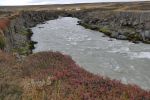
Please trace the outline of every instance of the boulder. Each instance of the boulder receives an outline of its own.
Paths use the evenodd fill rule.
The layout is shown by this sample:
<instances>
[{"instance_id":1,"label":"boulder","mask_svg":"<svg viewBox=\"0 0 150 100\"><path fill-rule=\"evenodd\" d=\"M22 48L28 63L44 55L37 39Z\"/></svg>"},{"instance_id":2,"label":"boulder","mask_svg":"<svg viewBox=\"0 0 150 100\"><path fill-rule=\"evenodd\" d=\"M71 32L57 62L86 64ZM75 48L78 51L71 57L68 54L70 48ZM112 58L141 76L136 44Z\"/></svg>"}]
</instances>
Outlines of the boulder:
<instances>
[{"instance_id":1,"label":"boulder","mask_svg":"<svg viewBox=\"0 0 150 100\"><path fill-rule=\"evenodd\" d=\"M112 32L111 37L113 38L117 38L119 34L118 32Z\"/></svg>"},{"instance_id":2,"label":"boulder","mask_svg":"<svg viewBox=\"0 0 150 100\"><path fill-rule=\"evenodd\" d=\"M124 35L120 35L116 38L118 39L125 40L127 40L127 37Z\"/></svg>"},{"instance_id":3,"label":"boulder","mask_svg":"<svg viewBox=\"0 0 150 100\"><path fill-rule=\"evenodd\" d=\"M145 31L144 33L144 37L147 39L150 39L150 31Z\"/></svg>"}]
</instances>

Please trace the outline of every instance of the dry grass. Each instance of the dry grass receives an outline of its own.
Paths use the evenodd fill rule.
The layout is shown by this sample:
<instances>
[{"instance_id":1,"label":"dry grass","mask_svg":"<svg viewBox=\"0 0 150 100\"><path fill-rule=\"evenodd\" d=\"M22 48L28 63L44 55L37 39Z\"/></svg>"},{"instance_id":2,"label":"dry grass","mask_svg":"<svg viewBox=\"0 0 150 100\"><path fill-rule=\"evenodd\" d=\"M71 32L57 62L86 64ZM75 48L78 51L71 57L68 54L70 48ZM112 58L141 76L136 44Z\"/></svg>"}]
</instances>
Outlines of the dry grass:
<instances>
[{"instance_id":1,"label":"dry grass","mask_svg":"<svg viewBox=\"0 0 150 100\"><path fill-rule=\"evenodd\" d=\"M36 11L43 10L57 10L57 8L61 8L62 10L67 9L72 9L72 10L77 8L84 9L89 9L98 8L100 10L108 9L111 10L134 10L132 11L136 10L140 10L142 11L146 10L150 10L150 3L149 1L145 2L144 1L142 2L128 2L120 3L122 2L114 3L91 3L79 4L63 5L40 5L32 6L34 5L28 6L7 6L9 7L2 6L1 5L0 10L2 13L4 9L5 13L7 11L9 11L9 13L15 11L19 11L26 10L30 11L32 10Z\"/></svg>"}]
</instances>

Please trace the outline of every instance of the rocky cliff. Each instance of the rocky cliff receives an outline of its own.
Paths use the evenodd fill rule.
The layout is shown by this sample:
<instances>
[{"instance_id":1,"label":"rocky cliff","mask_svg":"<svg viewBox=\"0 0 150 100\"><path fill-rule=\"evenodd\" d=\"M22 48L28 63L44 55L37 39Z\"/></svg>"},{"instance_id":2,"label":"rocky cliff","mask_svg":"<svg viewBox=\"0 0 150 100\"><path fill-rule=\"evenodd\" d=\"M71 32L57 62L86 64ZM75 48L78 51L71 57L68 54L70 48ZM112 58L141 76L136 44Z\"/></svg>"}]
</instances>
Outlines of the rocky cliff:
<instances>
[{"instance_id":1,"label":"rocky cliff","mask_svg":"<svg viewBox=\"0 0 150 100\"><path fill-rule=\"evenodd\" d=\"M32 33L29 29L40 23L42 23L48 20L56 19L60 16L64 16L75 17L79 18L81 20L79 24L87 28L88 28L102 32L109 36L113 38L119 39L128 40L135 42L137 42L141 41L145 43L150 43L150 12L148 11L133 11L135 12L127 11L102 11L98 9L94 9L92 10L69 11L23 11L8 17L4 19L0 19L0 48L3 49L8 52L13 51L17 52L24 55L32 53L33 46L33 42L31 40Z\"/></svg>"},{"instance_id":2,"label":"rocky cliff","mask_svg":"<svg viewBox=\"0 0 150 100\"><path fill-rule=\"evenodd\" d=\"M27 55L31 53L33 48L33 41L31 41L32 31L31 33L30 28L40 23L43 23L44 21L58 18L58 16L60 12L57 13L52 11L51 12L43 11L39 12L33 11L30 11L26 12L21 12L17 15L16 16L12 16L8 17L6 21L3 19L1 19L0 24L1 22L0 29L0 37L2 37L2 39L0 39L0 46L4 51L11 52L11 51L16 52L22 55Z\"/></svg>"},{"instance_id":3,"label":"rocky cliff","mask_svg":"<svg viewBox=\"0 0 150 100\"><path fill-rule=\"evenodd\" d=\"M79 12L79 16L80 14L84 15L82 17L78 16L81 20L79 23L79 24L91 29L100 31L113 38L119 39L128 40L135 42L141 41L145 43L150 43L150 12L148 11L106 11L95 10L88 12L89 11Z\"/></svg>"}]
</instances>

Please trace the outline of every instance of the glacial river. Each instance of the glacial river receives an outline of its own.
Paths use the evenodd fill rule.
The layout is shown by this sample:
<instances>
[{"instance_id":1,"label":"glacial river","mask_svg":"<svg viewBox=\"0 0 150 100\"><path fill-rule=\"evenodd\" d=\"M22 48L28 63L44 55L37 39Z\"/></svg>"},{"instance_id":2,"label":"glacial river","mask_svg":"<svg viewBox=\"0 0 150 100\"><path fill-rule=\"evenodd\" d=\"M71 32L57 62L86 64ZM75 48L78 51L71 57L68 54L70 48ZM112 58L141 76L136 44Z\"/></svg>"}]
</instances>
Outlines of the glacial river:
<instances>
[{"instance_id":1,"label":"glacial river","mask_svg":"<svg viewBox=\"0 0 150 100\"><path fill-rule=\"evenodd\" d=\"M149 89L150 91L150 45L141 43L140 44L136 44L126 41L111 39L108 37L104 37L104 34L99 32L90 30L78 25L77 24L78 19L69 17L63 17L58 19L48 21L44 24L40 24L33 28L32 29L33 33L34 33L31 40L39 42L35 46L34 53L42 51L58 51L71 56L79 65L90 72L101 75L111 77L109 78L120 80L125 84L130 83L135 84L143 88L144 89Z\"/></svg>"}]
</instances>

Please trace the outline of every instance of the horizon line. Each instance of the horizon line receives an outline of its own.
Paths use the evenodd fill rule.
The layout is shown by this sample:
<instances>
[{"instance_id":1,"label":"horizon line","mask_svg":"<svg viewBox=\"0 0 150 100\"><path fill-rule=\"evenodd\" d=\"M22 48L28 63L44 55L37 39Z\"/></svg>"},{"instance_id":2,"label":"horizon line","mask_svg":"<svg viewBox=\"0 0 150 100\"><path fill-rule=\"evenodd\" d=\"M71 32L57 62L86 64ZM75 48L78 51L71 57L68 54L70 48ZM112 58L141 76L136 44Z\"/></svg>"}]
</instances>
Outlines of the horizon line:
<instances>
[{"instance_id":1,"label":"horizon line","mask_svg":"<svg viewBox=\"0 0 150 100\"><path fill-rule=\"evenodd\" d=\"M107 2L103 1L99 2L85 2L81 3L83 2L79 3L81 2L77 3L48 3L42 4L38 3L40 4L36 3L31 4L19 5L0 5L0 7L3 6L8 6L6 7L13 6L42 6L46 5L44 6L49 5L67 5L80 4L89 4L102 3L132 3L136 2L134 3L139 2L150 2L150 1L145 0L141 0L139 1L112 1L108 2L107 0Z\"/></svg>"}]
</instances>

